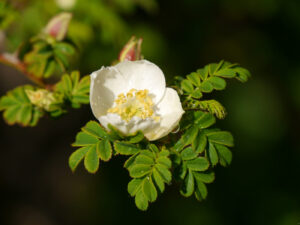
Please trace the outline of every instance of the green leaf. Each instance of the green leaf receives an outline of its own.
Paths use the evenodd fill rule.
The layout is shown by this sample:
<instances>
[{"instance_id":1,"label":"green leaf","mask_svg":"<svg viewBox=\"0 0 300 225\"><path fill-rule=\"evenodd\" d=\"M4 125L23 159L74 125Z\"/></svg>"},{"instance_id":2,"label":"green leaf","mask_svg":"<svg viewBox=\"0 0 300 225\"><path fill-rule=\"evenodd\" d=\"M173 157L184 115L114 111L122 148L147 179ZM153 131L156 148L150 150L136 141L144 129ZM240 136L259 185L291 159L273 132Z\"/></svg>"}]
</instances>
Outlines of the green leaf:
<instances>
[{"instance_id":1,"label":"green leaf","mask_svg":"<svg viewBox=\"0 0 300 225\"><path fill-rule=\"evenodd\" d=\"M247 69L240 67L235 68L234 69L237 73L236 79L237 79L242 82L246 82L251 75L249 71Z\"/></svg>"},{"instance_id":2,"label":"green leaf","mask_svg":"<svg viewBox=\"0 0 300 225\"><path fill-rule=\"evenodd\" d=\"M200 75L198 73L194 72L192 73L188 75L187 74L187 79L191 82L193 82L191 83L197 87L199 87L201 83L200 79Z\"/></svg>"},{"instance_id":3,"label":"green leaf","mask_svg":"<svg viewBox=\"0 0 300 225\"><path fill-rule=\"evenodd\" d=\"M210 65L209 63L209 71L210 75L214 75L218 69L219 68L219 64L215 63L211 63Z\"/></svg>"},{"instance_id":4,"label":"green leaf","mask_svg":"<svg viewBox=\"0 0 300 225\"><path fill-rule=\"evenodd\" d=\"M193 171L204 171L208 169L209 165L209 163L206 158L202 157L198 157L198 158L192 160L186 161L187 165L188 168Z\"/></svg>"},{"instance_id":5,"label":"green leaf","mask_svg":"<svg viewBox=\"0 0 300 225\"><path fill-rule=\"evenodd\" d=\"M148 205L148 200L144 193L141 189L139 189L136 194L135 201L136 206L141 210L145 211L146 209L147 211Z\"/></svg>"},{"instance_id":6,"label":"green leaf","mask_svg":"<svg viewBox=\"0 0 300 225\"><path fill-rule=\"evenodd\" d=\"M53 60L48 60L47 65L45 69L44 76L45 78L49 78L52 74L54 74L55 71L57 66L56 62Z\"/></svg>"},{"instance_id":7,"label":"green leaf","mask_svg":"<svg viewBox=\"0 0 300 225\"><path fill-rule=\"evenodd\" d=\"M206 66L202 69L198 69L197 72L200 76L202 80L206 80L209 74L209 68L210 67Z\"/></svg>"},{"instance_id":8,"label":"green leaf","mask_svg":"<svg viewBox=\"0 0 300 225\"><path fill-rule=\"evenodd\" d=\"M142 141L143 139L144 141L144 136L143 132L139 131L134 135L129 137L129 138L128 142L131 143L138 143Z\"/></svg>"},{"instance_id":9,"label":"green leaf","mask_svg":"<svg viewBox=\"0 0 300 225\"><path fill-rule=\"evenodd\" d=\"M175 179L179 180L183 180L185 177L188 169L186 163L186 161L182 161L180 165L176 168L175 169L174 173L175 175Z\"/></svg>"},{"instance_id":10,"label":"green leaf","mask_svg":"<svg viewBox=\"0 0 300 225\"><path fill-rule=\"evenodd\" d=\"M122 155L131 155L136 153L142 150L140 149L136 146L136 145L128 143L116 141L115 143L114 141L114 148L116 152Z\"/></svg>"},{"instance_id":11,"label":"green leaf","mask_svg":"<svg viewBox=\"0 0 300 225\"><path fill-rule=\"evenodd\" d=\"M165 188L164 181L159 172L154 168L153 171L152 176L154 181L157 186L160 193L162 193L163 192Z\"/></svg>"},{"instance_id":12,"label":"green leaf","mask_svg":"<svg viewBox=\"0 0 300 225\"><path fill-rule=\"evenodd\" d=\"M219 77L210 77L208 80L212 85L214 89L219 90L224 90L226 87L226 81L223 79Z\"/></svg>"},{"instance_id":13,"label":"green leaf","mask_svg":"<svg viewBox=\"0 0 300 225\"><path fill-rule=\"evenodd\" d=\"M156 161L157 163L162 165L168 168L171 168L172 163L170 159L166 157L159 157Z\"/></svg>"},{"instance_id":14,"label":"green leaf","mask_svg":"<svg viewBox=\"0 0 300 225\"><path fill-rule=\"evenodd\" d=\"M194 112L195 121L195 125L196 123L198 127L202 129L207 128L213 125L216 121L214 116L209 113L206 113L201 111L198 111Z\"/></svg>"},{"instance_id":15,"label":"green leaf","mask_svg":"<svg viewBox=\"0 0 300 225\"><path fill-rule=\"evenodd\" d=\"M202 182L198 180L196 180L196 183L195 196L198 201L202 201L202 200L206 199L207 195L207 190L206 185Z\"/></svg>"},{"instance_id":16,"label":"green leaf","mask_svg":"<svg viewBox=\"0 0 300 225\"><path fill-rule=\"evenodd\" d=\"M211 83L207 80L203 82L202 82L200 86L200 90L203 92L209 93L213 91L213 87L212 83Z\"/></svg>"},{"instance_id":17,"label":"green leaf","mask_svg":"<svg viewBox=\"0 0 300 225\"><path fill-rule=\"evenodd\" d=\"M152 166L151 165L141 164L136 164L132 165L129 169L130 176L133 178L139 178L144 176L150 173L152 168Z\"/></svg>"},{"instance_id":18,"label":"green leaf","mask_svg":"<svg viewBox=\"0 0 300 225\"><path fill-rule=\"evenodd\" d=\"M114 139L115 140L124 139L125 137L119 130L110 124L108 124L108 128L110 131L109 133L110 137Z\"/></svg>"},{"instance_id":19,"label":"green leaf","mask_svg":"<svg viewBox=\"0 0 300 225\"><path fill-rule=\"evenodd\" d=\"M109 137L109 136L106 131L102 128L98 122L94 121L89 121L82 129L84 132L96 137L99 138L105 139Z\"/></svg>"},{"instance_id":20,"label":"green leaf","mask_svg":"<svg viewBox=\"0 0 300 225\"><path fill-rule=\"evenodd\" d=\"M183 161L184 160L189 160L193 159L197 157L197 153L194 151L192 147L188 147L186 148L182 151L180 155L181 155Z\"/></svg>"},{"instance_id":21,"label":"green leaf","mask_svg":"<svg viewBox=\"0 0 300 225\"><path fill-rule=\"evenodd\" d=\"M79 149L72 153L70 157L69 158L69 166L73 172L74 172L79 164L83 159L88 151L89 151L90 147L88 146L80 148Z\"/></svg>"},{"instance_id":22,"label":"green leaf","mask_svg":"<svg viewBox=\"0 0 300 225\"><path fill-rule=\"evenodd\" d=\"M215 76L218 76L226 78L232 78L236 76L236 72L232 69L222 69L214 73Z\"/></svg>"},{"instance_id":23,"label":"green leaf","mask_svg":"<svg viewBox=\"0 0 300 225\"><path fill-rule=\"evenodd\" d=\"M170 153L168 150L164 149L160 152L159 152L158 156L161 157L167 157L171 154Z\"/></svg>"},{"instance_id":24,"label":"green leaf","mask_svg":"<svg viewBox=\"0 0 300 225\"><path fill-rule=\"evenodd\" d=\"M96 147L95 145L91 145L89 148L89 150L86 154L84 160L84 165L87 171L91 173L95 173L98 170L99 166L99 160L97 152Z\"/></svg>"},{"instance_id":25,"label":"green leaf","mask_svg":"<svg viewBox=\"0 0 300 225\"><path fill-rule=\"evenodd\" d=\"M188 93L192 93L194 89L192 82L186 79L182 81L181 84L182 89Z\"/></svg>"},{"instance_id":26,"label":"green leaf","mask_svg":"<svg viewBox=\"0 0 300 225\"><path fill-rule=\"evenodd\" d=\"M128 184L128 193L133 197L135 196L140 187L143 180L144 179L132 179Z\"/></svg>"},{"instance_id":27,"label":"green leaf","mask_svg":"<svg viewBox=\"0 0 300 225\"><path fill-rule=\"evenodd\" d=\"M89 98L90 80L89 76L86 76L81 79L80 80L80 75L78 71L73 71L70 75L66 74L62 77L61 81L56 84L55 89L56 92L64 94L64 96L65 100L69 102L73 108L78 108L82 104L88 104L89 102Z\"/></svg>"},{"instance_id":28,"label":"green leaf","mask_svg":"<svg viewBox=\"0 0 300 225\"><path fill-rule=\"evenodd\" d=\"M207 134L208 140L211 142L218 144L227 145L225 146L233 147L234 143L233 142L233 137L230 132L224 131L219 131L215 132Z\"/></svg>"},{"instance_id":29,"label":"green leaf","mask_svg":"<svg viewBox=\"0 0 300 225\"><path fill-rule=\"evenodd\" d=\"M73 144L71 145L76 147L79 146L79 147L82 146L93 145L95 144L100 140L97 138L96 137L84 132L79 132L76 136L75 144L74 142Z\"/></svg>"},{"instance_id":30,"label":"green leaf","mask_svg":"<svg viewBox=\"0 0 300 225\"><path fill-rule=\"evenodd\" d=\"M55 49L53 53L54 53L54 55L55 59L60 66L61 70L64 71L69 67L69 64L68 59L66 55L64 55L64 53L57 49Z\"/></svg>"},{"instance_id":31,"label":"green leaf","mask_svg":"<svg viewBox=\"0 0 300 225\"><path fill-rule=\"evenodd\" d=\"M214 172L210 171L208 172L193 172L193 174L196 180L200 181L204 183L211 183L215 180L215 176Z\"/></svg>"},{"instance_id":32,"label":"green leaf","mask_svg":"<svg viewBox=\"0 0 300 225\"><path fill-rule=\"evenodd\" d=\"M213 144L211 143L209 143L208 153L208 157L212 165L213 166L214 166L218 163L219 159L218 154Z\"/></svg>"},{"instance_id":33,"label":"green leaf","mask_svg":"<svg viewBox=\"0 0 300 225\"><path fill-rule=\"evenodd\" d=\"M189 128L177 142L174 146L174 150L178 152L180 151L186 146L192 143L196 137L198 133L198 128L195 126L191 126L193 127Z\"/></svg>"},{"instance_id":34,"label":"green leaf","mask_svg":"<svg viewBox=\"0 0 300 225\"><path fill-rule=\"evenodd\" d=\"M198 88L196 88L191 94L192 97L198 99L200 99L203 95L200 89Z\"/></svg>"},{"instance_id":35,"label":"green leaf","mask_svg":"<svg viewBox=\"0 0 300 225\"><path fill-rule=\"evenodd\" d=\"M194 140L192 144L192 147L195 152L196 153L198 154L203 152L205 149L207 143L207 139L205 134L202 132L198 132L198 133L197 137Z\"/></svg>"},{"instance_id":36,"label":"green leaf","mask_svg":"<svg viewBox=\"0 0 300 225\"><path fill-rule=\"evenodd\" d=\"M128 171L129 169L134 163L136 156L137 158L137 153L131 156L126 160L124 164L124 169L125 167Z\"/></svg>"},{"instance_id":37,"label":"green leaf","mask_svg":"<svg viewBox=\"0 0 300 225\"><path fill-rule=\"evenodd\" d=\"M158 153L159 152L159 148L154 144L149 144L148 147L152 152ZM170 153L166 150L162 150L162 152L167 152L167 155L166 156L170 155L168 154ZM159 154L164 154L160 152Z\"/></svg>"},{"instance_id":38,"label":"green leaf","mask_svg":"<svg viewBox=\"0 0 300 225\"><path fill-rule=\"evenodd\" d=\"M110 143L108 139L106 139L99 141L97 144L97 152L101 160L106 161L110 160L112 156L112 148Z\"/></svg>"},{"instance_id":39,"label":"green leaf","mask_svg":"<svg viewBox=\"0 0 300 225\"><path fill-rule=\"evenodd\" d=\"M61 52L67 55L71 55L75 53L75 48L70 44L63 42L59 42L55 44L54 47L54 48L60 52Z\"/></svg>"},{"instance_id":40,"label":"green leaf","mask_svg":"<svg viewBox=\"0 0 300 225\"><path fill-rule=\"evenodd\" d=\"M231 164L232 158L232 153L227 147L223 145L215 144L215 146L218 152L220 160L220 164L225 167Z\"/></svg>"},{"instance_id":41,"label":"green leaf","mask_svg":"<svg viewBox=\"0 0 300 225\"><path fill-rule=\"evenodd\" d=\"M189 170L183 182L181 187L180 192L183 196L188 197L192 195L194 191L194 178L192 173L193 172Z\"/></svg>"},{"instance_id":42,"label":"green leaf","mask_svg":"<svg viewBox=\"0 0 300 225\"><path fill-rule=\"evenodd\" d=\"M152 157L147 156L143 154L141 154L137 156L135 160L136 165L137 164L152 165L154 164L154 161Z\"/></svg>"},{"instance_id":43,"label":"green leaf","mask_svg":"<svg viewBox=\"0 0 300 225\"><path fill-rule=\"evenodd\" d=\"M164 166L160 164L156 164L155 167L156 169L159 173L163 179L165 183L167 183L171 182L172 176L171 172Z\"/></svg>"},{"instance_id":44,"label":"green leaf","mask_svg":"<svg viewBox=\"0 0 300 225\"><path fill-rule=\"evenodd\" d=\"M157 191L152 181L153 180L148 177L147 176L144 180L143 185L143 191L149 202L154 202L157 198Z\"/></svg>"}]
</instances>

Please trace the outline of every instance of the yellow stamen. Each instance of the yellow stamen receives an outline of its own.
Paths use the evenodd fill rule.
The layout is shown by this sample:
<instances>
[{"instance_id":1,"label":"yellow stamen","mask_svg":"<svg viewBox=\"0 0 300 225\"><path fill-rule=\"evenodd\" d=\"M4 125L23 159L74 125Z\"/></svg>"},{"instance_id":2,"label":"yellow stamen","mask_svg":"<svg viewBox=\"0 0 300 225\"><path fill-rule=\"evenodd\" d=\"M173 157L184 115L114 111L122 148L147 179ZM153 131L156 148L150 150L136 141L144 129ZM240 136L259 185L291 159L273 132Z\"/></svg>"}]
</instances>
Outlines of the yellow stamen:
<instances>
[{"instance_id":1,"label":"yellow stamen","mask_svg":"<svg viewBox=\"0 0 300 225\"><path fill-rule=\"evenodd\" d=\"M152 99L149 95L149 91L147 89L143 90L141 90L131 89L128 93L124 94L119 94L117 98L114 102L115 102L115 106L107 110L108 113L115 113L120 115L122 119L128 122L129 121L135 116L142 118L142 119L151 118L157 122L159 121L160 117L154 115L153 106L154 105Z\"/></svg>"}]
</instances>

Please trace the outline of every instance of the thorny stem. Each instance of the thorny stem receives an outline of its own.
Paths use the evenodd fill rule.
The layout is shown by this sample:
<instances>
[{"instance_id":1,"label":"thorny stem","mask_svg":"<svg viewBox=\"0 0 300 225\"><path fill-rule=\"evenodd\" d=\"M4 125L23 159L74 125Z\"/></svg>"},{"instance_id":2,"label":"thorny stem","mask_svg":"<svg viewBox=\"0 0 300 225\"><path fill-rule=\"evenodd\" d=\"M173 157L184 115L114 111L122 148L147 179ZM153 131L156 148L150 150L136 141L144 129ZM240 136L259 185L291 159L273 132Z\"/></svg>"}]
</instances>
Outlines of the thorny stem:
<instances>
[{"instance_id":1,"label":"thorny stem","mask_svg":"<svg viewBox=\"0 0 300 225\"><path fill-rule=\"evenodd\" d=\"M43 88L49 89L50 86L44 83L41 79L36 77L35 75L28 72L25 65L21 62L14 62L6 57L4 55L0 54L0 63L2 63L4 64L12 67L19 71L30 80L39 86Z\"/></svg>"}]
</instances>

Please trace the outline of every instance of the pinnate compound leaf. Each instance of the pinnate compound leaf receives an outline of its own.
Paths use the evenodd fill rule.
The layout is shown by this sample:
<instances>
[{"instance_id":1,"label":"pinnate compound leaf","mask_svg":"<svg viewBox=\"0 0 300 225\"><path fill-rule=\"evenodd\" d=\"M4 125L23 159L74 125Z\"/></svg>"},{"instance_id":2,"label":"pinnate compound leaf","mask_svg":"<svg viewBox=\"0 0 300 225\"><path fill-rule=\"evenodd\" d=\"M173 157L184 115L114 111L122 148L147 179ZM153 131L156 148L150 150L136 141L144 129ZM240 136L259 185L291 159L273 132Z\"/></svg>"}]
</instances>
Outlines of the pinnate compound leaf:
<instances>
[{"instance_id":1,"label":"pinnate compound leaf","mask_svg":"<svg viewBox=\"0 0 300 225\"><path fill-rule=\"evenodd\" d=\"M73 71L70 75L66 74L62 76L61 81L57 83L55 87L55 91L64 95L65 100L69 102L72 106L74 108L79 108L81 104L87 104L90 102L89 101L90 80L89 76L84 76L84 77L80 79L80 75L78 71Z\"/></svg>"},{"instance_id":2,"label":"pinnate compound leaf","mask_svg":"<svg viewBox=\"0 0 300 225\"><path fill-rule=\"evenodd\" d=\"M100 162L99 160L106 161L110 160L112 156L113 150L111 145L109 136L96 121L89 121L81 130L76 136L75 143L71 144L76 147L83 147L76 151L70 156L69 161L70 168L74 171L84 157L84 165L87 171L91 173L95 173L98 170Z\"/></svg>"},{"instance_id":3,"label":"pinnate compound leaf","mask_svg":"<svg viewBox=\"0 0 300 225\"><path fill-rule=\"evenodd\" d=\"M171 173L169 170L171 167L171 161L168 157L170 152L163 147L161 151L153 144L149 144L147 150L142 150L138 152L129 158L124 165L128 170L131 177L134 178L128 185L128 190L129 194L133 197L135 196L135 202L138 208L145 211L148 207L149 202L153 202L157 199L158 193L162 193L165 188L165 183L169 183L171 180Z\"/></svg>"},{"instance_id":4,"label":"pinnate compound leaf","mask_svg":"<svg viewBox=\"0 0 300 225\"><path fill-rule=\"evenodd\" d=\"M4 111L3 113L3 117L8 124L11 125L18 124L22 126L35 126L40 118L44 113L37 107L32 104L29 99L26 93L26 90L34 90L33 86L27 85L25 86L18 87L10 91L4 96L1 97L0 102L0 111Z\"/></svg>"}]
</instances>

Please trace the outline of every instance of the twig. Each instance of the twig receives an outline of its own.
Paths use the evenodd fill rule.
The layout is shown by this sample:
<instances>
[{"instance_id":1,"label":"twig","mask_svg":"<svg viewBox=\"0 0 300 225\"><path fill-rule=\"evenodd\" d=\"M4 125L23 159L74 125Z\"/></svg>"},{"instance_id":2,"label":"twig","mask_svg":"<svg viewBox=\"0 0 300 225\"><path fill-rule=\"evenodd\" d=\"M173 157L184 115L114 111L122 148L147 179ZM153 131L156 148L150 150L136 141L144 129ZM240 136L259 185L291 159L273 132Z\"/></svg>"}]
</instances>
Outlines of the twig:
<instances>
[{"instance_id":1,"label":"twig","mask_svg":"<svg viewBox=\"0 0 300 225\"><path fill-rule=\"evenodd\" d=\"M25 65L21 62L16 62L12 60L9 59L9 58L2 54L0 54L0 63L2 63L4 64L12 67L24 74L27 78L39 86L43 88L47 88L49 86L43 82L40 78L38 78L32 74L28 72Z\"/></svg>"}]
</instances>

